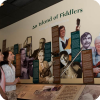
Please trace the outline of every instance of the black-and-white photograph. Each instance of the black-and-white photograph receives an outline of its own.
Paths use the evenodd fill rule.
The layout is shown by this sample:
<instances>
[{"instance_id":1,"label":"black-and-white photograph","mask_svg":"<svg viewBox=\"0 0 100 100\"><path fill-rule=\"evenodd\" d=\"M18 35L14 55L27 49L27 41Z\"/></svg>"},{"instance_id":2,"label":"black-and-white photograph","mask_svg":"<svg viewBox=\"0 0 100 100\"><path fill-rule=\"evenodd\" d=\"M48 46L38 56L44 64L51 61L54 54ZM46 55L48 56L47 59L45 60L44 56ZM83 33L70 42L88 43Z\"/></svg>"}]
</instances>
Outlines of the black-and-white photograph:
<instances>
[{"instance_id":1,"label":"black-and-white photograph","mask_svg":"<svg viewBox=\"0 0 100 100\"><path fill-rule=\"evenodd\" d=\"M28 62L29 74L32 78L33 76L33 59L35 58L29 58Z\"/></svg>"},{"instance_id":2,"label":"black-and-white photograph","mask_svg":"<svg viewBox=\"0 0 100 100\"><path fill-rule=\"evenodd\" d=\"M32 55L32 36L28 36L30 37L27 37L23 45L23 48L27 48L26 56L27 55L29 57L33 56Z\"/></svg>"},{"instance_id":3,"label":"black-and-white photograph","mask_svg":"<svg viewBox=\"0 0 100 100\"><path fill-rule=\"evenodd\" d=\"M45 38L41 38L39 41L39 48L33 51L32 56L35 60L38 60L38 51L41 49L43 49L44 51L46 40Z\"/></svg>"},{"instance_id":4,"label":"black-and-white photograph","mask_svg":"<svg viewBox=\"0 0 100 100\"><path fill-rule=\"evenodd\" d=\"M61 69L61 74L62 75L61 78L68 78L68 79L73 79L73 78L82 78L82 69L81 69L81 66L79 62L71 62L71 61L69 61L69 56L68 54L67 51L62 51L62 52L60 52L60 69ZM64 72L65 69L67 70ZM71 66L70 63L72 63ZM64 72L64 73L63 72ZM62 73L63 73L63 74Z\"/></svg>"},{"instance_id":5,"label":"black-and-white photograph","mask_svg":"<svg viewBox=\"0 0 100 100\"><path fill-rule=\"evenodd\" d=\"M21 60L21 79L29 79L29 75L28 66L28 62L26 56L26 48L22 48L21 50L20 48Z\"/></svg>"},{"instance_id":6,"label":"black-and-white photograph","mask_svg":"<svg viewBox=\"0 0 100 100\"><path fill-rule=\"evenodd\" d=\"M34 67L32 66L32 60L33 60L33 58L30 58L26 56L27 49L25 48L20 49L20 54L21 54L21 77L20 77L21 79L29 79L30 78L30 74L32 76L32 73L33 71L32 70L34 70L32 69ZM31 61L31 64L30 64L30 61ZM31 66L30 65L31 65ZM31 67L31 68L30 68ZM30 70L31 69L31 70Z\"/></svg>"},{"instance_id":7,"label":"black-and-white photograph","mask_svg":"<svg viewBox=\"0 0 100 100\"><path fill-rule=\"evenodd\" d=\"M83 50L92 49L93 52L94 48L95 47L91 47L92 37L92 35L88 32L86 32L82 34L81 37L81 42L83 49Z\"/></svg>"}]
</instances>

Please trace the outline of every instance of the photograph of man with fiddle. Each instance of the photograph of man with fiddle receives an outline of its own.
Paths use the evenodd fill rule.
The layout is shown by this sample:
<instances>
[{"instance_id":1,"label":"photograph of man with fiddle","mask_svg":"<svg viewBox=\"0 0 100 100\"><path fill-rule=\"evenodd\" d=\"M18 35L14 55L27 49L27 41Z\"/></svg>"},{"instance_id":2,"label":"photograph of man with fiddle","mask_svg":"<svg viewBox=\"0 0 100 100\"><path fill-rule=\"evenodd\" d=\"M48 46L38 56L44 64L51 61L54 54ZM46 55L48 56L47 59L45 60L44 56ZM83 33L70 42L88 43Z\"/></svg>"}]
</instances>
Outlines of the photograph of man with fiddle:
<instances>
[{"instance_id":1,"label":"photograph of man with fiddle","mask_svg":"<svg viewBox=\"0 0 100 100\"><path fill-rule=\"evenodd\" d=\"M100 36L98 36L97 38L96 36L94 43L95 47L95 51L92 53L93 65L94 65L93 68L94 77L96 78L100 78Z\"/></svg>"},{"instance_id":2,"label":"photograph of man with fiddle","mask_svg":"<svg viewBox=\"0 0 100 100\"><path fill-rule=\"evenodd\" d=\"M24 48L20 50L21 56L21 77L19 78L24 79L29 79L28 66L28 62L26 58L26 48Z\"/></svg>"},{"instance_id":3,"label":"photograph of man with fiddle","mask_svg":"<svg viewBox=\"0 0 100 100\"><path fill-rule=\"evenodd\" d=\"M59 30L59 48L60 52L63 51L67 51L68 55L70 55L69 58L70 62L71 60L71 38L69 38L65 37L66 29L65 31L65 26L61 25L63 26L60 26L58 30Z\"/></svg>"},{"instance_id":4,"label":"photograph of man with fiddle","mask_svg":"<svg viewBox=\"0 0 100 100\"><path fill-rule=\"evenodd\" d=\"M39 83L53 83L54 78L53 78L50 68L53 64L53 61L51 65L48 65L50 64L46 61L44 61L44 50L42 49L41 48L38 52L39 68Z\"/></svg>"},{"instance_id":5,"label":"photograph of man with fiddle","mask_svg":"<svg viewBox=\"0 0 100 100\"><path fill-rule=\"evenodd\" d=\"M68 55L69 56L67 52L68 51L63 51L61 52L60 53L60 63L61 75L62 75L61 78L66 78L70 79L77 78L82 78L82 71L81 66L79 62L73 62L69 61L68 57L69 59ZM63 71L66 69L67 69L64 73L62 76ZM69 64L72 63L71 65ZM69 65L70 65L70 66L69 67Z\"/></svg>"},{"instance_id":6,"label":"photograph of man with fiddle","mask_svg":"<svg viewBox=\"0 0 100 100\"><path fill-rule=\"evenodd\" d=\"M32 76L31 73L33 72L33 68L32 63L30 67L29 64L30 61L33 62L34 58L30 58L26 56L26 48L22 48L21 50L20 48L21 60L21 77L19 78L24 79L30 79L30 76Z\"/></svg>"}]
</instances>

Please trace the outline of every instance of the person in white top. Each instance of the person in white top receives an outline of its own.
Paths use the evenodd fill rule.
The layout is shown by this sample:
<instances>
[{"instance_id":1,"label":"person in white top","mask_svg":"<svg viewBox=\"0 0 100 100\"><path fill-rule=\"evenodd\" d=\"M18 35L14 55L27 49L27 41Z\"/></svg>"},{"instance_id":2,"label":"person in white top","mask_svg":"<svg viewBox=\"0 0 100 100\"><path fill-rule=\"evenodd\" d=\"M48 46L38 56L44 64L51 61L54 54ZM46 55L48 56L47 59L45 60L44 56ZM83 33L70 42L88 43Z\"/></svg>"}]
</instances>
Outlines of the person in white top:
<instances>
[{"instance_id":1,"label":"person in white top","mask_svg":"<svg viewBox=\"0 0 100 100\"><path fill-rule=\"evenodd\" d=\"M70 38L66 38L65 35L65 27L64 26L60 26L59 29L59 46L60 52L63 51L67 51L68 54L71 54L71 48L70 50L71 46L71 45L70 43L70 47L69 49L66 49L66 48L69 43L68 39Z\"/></svg>"},{"instance_id":2,"label":"person in white top","mask_svg":"<svg viewBox=\"0 0 100 100\"><path fill-rule=\"evenodd\" d=\"M16 88L16 84L21 80L18 78L15 79L15 67L10 63L14 60L14 56L16 56L10 51L6 51L3 53L4 57L4 61L2 63L2 67L5 74L6 84L5 82L6 86L5 92L6 90L6 95L8 96L8 100L17 100L17 97L15 92Z\"/></svg>"},{"instance_id":3,"label":"person in white top","mask_svg":"<svg viewBox=\"0 0 100 100\"><path fill-rule=\"evenodd\" d=\"M3 70L1 66L1 61L3 61L3 57L5 56L1 53L1 48L0 50L0 93L3 98L7 100L8 100L8 99L5 93L5 75ZM1 99L0 98L0 100L1 100Z\"/></svg>"}]
</instances>

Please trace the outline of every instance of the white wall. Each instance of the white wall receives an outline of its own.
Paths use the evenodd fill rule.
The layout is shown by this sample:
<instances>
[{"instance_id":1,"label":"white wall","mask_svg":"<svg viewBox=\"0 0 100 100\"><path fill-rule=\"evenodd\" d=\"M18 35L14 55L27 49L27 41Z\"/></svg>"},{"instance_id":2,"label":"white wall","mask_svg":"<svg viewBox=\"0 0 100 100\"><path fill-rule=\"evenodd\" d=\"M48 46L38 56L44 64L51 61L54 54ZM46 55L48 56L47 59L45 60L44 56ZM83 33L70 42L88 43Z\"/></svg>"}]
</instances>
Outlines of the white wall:
<instances>
[{"instance_id":1,"label":"white wall","mask_svg":"<svg viewBox=\"0 0 100 100\"><path fill-rule=\"evenodd\" d=\"M85 32L90 32L92 35L93 40L92 42L92 46L94 46L94 39L99 35L100 31L100 7L98 3L93 0L65 0L63 1L58 3L37 13L30 16L7 27L0 30L0 47L2 50L2 41L5 39L7 39L7 43L6 47L8 47L12 46L17 43L22 44L23 44L27 36L32 36L32 49L33 51L38 48L39 44L39 39L43 37L44 38L46 38L46 42L48 42L52 40L51 29L52 26L57 25L64 25L66 29L66 37L70 37L70 33L74 31L75 31L76 25L76 19L79 18L81 19L81 23L80 21L81 26L80 30L80 34L83 34ZM34 29L32 29L33 25L35 25L42 21L48 19L51 15L52 17L56 15L58 14L58 19L52 21L45 24ZM63 17L61 17L60 19L59 14L70 10L70 9L74 9L75 10L79 9L83 9L83 11L82 13L78 13L76 14L70 15ZM28 80L30 81L24 80L21 82L32 82L32 79ZM82 83L83 81L83 79L77 79L79 83ZM72 82L74 81L72 80L66 81L68 82ZM96 83L100 83L100 82L96 80ZM65 82L65 80L62 80L62 82ZM74 82L78 82L76 80Z\"/></svg>"}]
</instances>

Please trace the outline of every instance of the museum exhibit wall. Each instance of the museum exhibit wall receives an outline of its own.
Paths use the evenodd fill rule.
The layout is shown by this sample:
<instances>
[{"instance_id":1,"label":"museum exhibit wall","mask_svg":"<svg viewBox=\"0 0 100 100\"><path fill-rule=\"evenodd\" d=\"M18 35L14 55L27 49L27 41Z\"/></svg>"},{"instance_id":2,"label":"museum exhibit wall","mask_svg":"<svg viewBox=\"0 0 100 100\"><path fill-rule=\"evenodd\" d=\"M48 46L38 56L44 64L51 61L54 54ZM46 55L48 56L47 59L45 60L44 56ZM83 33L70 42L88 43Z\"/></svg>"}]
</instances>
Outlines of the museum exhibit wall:
<instances>
[{"instance_id":1,"label":"museum exhibit wall","mask_svg":"<svg viewBox=\"0 0 100 100\"><path fill-rule=\"evenodd\" d=\"M0 30L0 47L2 50L2 41L6 39L6 47L10 47L17 43L23 45L23 44L27 37L32 36L32 52L37 49L38 49L39 45L39 42L40 38L45 38L46 40L46 42L52 42L52 29L50 29L54 26L59 25L59 26L64 25L66 30L66 34L65 36L69 38L70 36L71 38L71 32L75 31L76 27L76 21L78 17L80 20L80 35L81 35L86 32L87 32L91 33L92 37L92 41L91 46L94 46L94 41L96 37L100 35L100 21L99 23L100 17L100 7L98 3L93 0L64 0L60 2L39 12L36 13L15 23L4 28ZM77 79L61 79L61 83L76 83L80 84L83 83L83 78L79 78ZM30 79L25 79L21 80L21 83L33 83L33 79L31 76ZM100 78L95 78L94 81L95 84L100 84ZM16 18L18 16L17 14ZM45 21L48 20L50 21ZM38 5L37 6L38 8Z\"/></svg>"}]
</instances>

